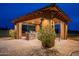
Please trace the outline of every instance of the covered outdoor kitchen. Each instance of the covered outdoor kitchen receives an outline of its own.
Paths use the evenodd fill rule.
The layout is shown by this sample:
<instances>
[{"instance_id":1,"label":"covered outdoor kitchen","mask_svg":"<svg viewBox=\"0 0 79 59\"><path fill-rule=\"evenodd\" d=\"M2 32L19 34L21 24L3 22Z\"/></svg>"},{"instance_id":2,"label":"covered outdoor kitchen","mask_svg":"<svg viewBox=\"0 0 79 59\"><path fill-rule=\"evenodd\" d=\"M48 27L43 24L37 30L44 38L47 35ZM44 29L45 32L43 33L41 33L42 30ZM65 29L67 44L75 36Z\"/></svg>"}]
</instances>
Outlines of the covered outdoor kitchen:
<instances>
[{"instance_id":1,"label":"covered outdoor kitchen","mask_svg":"<svg viewBox=\"0 0 79 59\"><path fill-rule=\"evenodd\" d=\"M63 39L67 39L67 36L68 32L67 34L68 30L68 25L67 27L68 22L72 21L66 16L68 15L64 15L66 14L55 4L51 4L51 5L45 7L38 10L31 12L33 13L26 14L26 15L19 18L13 21L13 22L15 26L15 37L16 39L20 39L24 36L28 39L36 39L37 37L37 33L40 31L41 27L45 27L48 25L46 24L51 24L52 26L52 28L53 26L55 30L55 25L58 24L60 25L60 38ZM35 31L23 32L22 29L23 25L29 25L34 26Z\"/></svg>"}]
</instances>

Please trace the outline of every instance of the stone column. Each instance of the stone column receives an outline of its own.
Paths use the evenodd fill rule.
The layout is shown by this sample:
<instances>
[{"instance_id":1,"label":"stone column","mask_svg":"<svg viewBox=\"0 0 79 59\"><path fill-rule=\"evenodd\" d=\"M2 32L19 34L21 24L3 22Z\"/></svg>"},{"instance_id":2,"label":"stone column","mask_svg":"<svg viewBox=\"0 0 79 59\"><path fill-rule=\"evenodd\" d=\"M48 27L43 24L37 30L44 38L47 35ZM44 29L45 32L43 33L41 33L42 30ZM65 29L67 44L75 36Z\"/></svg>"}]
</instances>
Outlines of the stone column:
<instances>
[{"instance_id":1,"label":"stone column","mask_svg":"<svg viewBox=\"0 0 79 59\"><path fill-rule=\"evenodd\" d=\"M15 38L17 39L21 39L22 35L22 23L17 23L15 26Z\"/></svg>"},{"instance_id":2,"label":"stone column","mask_svg":"<svg viewBox=\"0 0 79 59\"><path fill-rule=\"evenodd\" d=\"M60 38L63 39L67 39L67 24L63 22L61 22L60 25Z\"/></svg>"},{"instance_id":3,"label":"stone column","mask_svg":"<svg viewBox=\"0 0 79 59\"><path fill-rule=\"evenodd\" d=\"M36 24L35 28L36 32L39 32L40 30L40 25L38 24Z\"/></svg>"},{"instance_id":4,"label":"stone column","mask_svg":"<svg viewBox=\"0 0 79 59\"><path fill-rule=\"evenodd\" d=\"M42 21L42 27L46 27L49 23L49 19L48 21L45 17Z\"/></svg>"}]
</instances>

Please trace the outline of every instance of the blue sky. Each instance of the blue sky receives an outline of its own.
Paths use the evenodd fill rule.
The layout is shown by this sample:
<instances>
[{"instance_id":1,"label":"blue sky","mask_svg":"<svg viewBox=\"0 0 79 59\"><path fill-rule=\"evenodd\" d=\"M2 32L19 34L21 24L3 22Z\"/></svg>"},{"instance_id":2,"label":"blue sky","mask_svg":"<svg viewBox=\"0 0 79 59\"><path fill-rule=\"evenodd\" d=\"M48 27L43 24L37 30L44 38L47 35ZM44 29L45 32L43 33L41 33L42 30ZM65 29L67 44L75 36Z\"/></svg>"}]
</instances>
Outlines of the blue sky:
<instances>
[{"instance_id":1,"label":"blue sky","mask_svg":"<svg viewBox=\"0 0 79 59\"><path fill-rule=\"evenodd\" d=\"M44 3L36 4L27 4L29 3L23 4L10 4L12 3L8 4L9 3L3 4L4 3L0 4L0 26L1 28L5 28L7 25L9 28L13 28L13 24L10 22L13 20L28 13L36 10L48 5L51 5L49 3L45 4L46 3L42 4ZM66 4L58 3L57 6L63 10L68 16L68 17L73 21L68 24L70 30L78 30L79 32L79 4L75 3L69 3L71 4L65 3Z\"/></svg>"}]
</instances>

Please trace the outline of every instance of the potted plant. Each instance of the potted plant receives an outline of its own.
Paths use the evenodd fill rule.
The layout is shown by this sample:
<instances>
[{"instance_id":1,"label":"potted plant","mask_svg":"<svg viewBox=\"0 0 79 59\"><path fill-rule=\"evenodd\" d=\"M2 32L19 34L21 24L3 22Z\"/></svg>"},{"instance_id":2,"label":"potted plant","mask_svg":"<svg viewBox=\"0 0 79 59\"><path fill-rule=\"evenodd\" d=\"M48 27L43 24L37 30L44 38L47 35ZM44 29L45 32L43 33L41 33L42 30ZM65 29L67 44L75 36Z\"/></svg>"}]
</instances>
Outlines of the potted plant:
<instances>
[{"instance_id":1,"label":"potted plant","mask_svg":"<svg viewBox=\"0 0 79 59\"><path fill-rule=\"evenodd\" d=\"M44 48L50 48L54 46L55 40L55 36L56 36L55 32L54 27L50 26L52 25L50 24L45 27L41 27L41 28L38 34L38 39L41 41Z\"/></svg>"}]
</instances>

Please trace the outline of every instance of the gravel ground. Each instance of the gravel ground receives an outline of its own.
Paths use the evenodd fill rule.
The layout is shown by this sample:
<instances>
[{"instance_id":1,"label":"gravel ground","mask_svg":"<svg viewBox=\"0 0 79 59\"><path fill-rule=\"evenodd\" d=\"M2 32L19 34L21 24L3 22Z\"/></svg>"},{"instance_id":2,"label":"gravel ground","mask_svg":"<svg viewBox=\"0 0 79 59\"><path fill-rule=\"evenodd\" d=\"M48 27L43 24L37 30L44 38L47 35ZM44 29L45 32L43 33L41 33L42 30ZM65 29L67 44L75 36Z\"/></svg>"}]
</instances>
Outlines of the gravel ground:
<instances>
[{"instance_id":1,"label":"gravel ground","mask_svg":"<svg viewBox=\"0 0 79 59\"><path fill-rule=\"evenodd\" d=\"M68 40L62 40L62 38L59 42L58 37L55 42L55 46L47 50L43 49L42 46L42 45L40 41L36 39L32 40L25 40L21 39L17 40L16 39L12 40L9 40L2 38L0 40L0 55L6 55L19 56L31 56L29 55L33 56L31 55L40 56L47 56L45 55L49 56L50 54L50 56L55 55L59 56L62 55L67 55L65 56L70 55L78 55L79 57L79 41L72 40L66 39ZM57 53L54 53L55 52Z\"/></svg>"},{"instance_id":2,"label":"gravel ground","mask_svg":"<svg viewBox=\"0 0 79 59\"><path fill-rule=\"evenodd\" d=\"M15 40L0 40L0 54L3 55L3 54L6 55L27 55L31 54L32 50L39 49L41 48L41 42L40 41L36 39L35 40L31 40L27 41L29 40L25 40L19 39L21 40L17 40L13 39Z\"/></svg>"}]
</instances>

